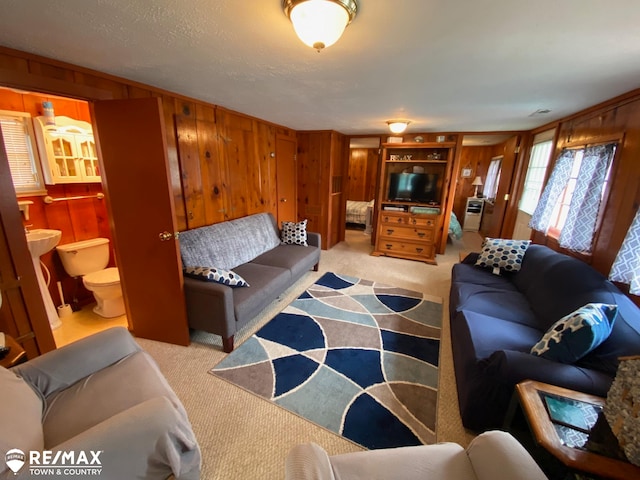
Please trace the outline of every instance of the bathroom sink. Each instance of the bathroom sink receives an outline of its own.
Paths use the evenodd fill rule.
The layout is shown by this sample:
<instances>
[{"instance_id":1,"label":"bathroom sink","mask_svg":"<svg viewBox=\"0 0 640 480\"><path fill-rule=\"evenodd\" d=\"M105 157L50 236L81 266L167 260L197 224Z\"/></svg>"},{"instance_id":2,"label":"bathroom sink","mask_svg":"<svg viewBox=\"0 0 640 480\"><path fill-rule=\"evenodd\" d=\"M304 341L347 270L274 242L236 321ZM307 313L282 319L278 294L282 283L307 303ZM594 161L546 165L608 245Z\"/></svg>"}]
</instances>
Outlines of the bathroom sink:
<instances>
[{"instance_id":1,"label":"bathroom sink","mask_svg":"<svg viewBox=\"0 0 640 480\"><path fill-rule=\"evenodd\" d=\"M32 256L39 257L51 250L58 244L61 238L61 230L45 229L35 229L26 233L26 237L29 249L32 255Z\"/></svg>"}]
</instances>

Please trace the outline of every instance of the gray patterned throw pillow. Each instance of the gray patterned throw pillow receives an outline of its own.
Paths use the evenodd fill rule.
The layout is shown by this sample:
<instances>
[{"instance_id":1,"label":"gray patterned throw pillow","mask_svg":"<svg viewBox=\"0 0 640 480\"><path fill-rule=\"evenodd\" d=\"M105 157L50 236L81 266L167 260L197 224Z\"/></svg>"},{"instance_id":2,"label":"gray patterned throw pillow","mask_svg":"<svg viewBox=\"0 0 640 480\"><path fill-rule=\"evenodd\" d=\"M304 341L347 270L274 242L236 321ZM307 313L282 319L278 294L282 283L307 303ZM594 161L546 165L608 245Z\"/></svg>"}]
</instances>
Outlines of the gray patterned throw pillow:
<instances>
[{"instance_id":1,"label":"gray patterned throw pillow","mask_svg":"<svg viewBox=\"0 0 640 480\"><path fill-rule=\"evenodd\" d=\"M475 265L482 267L492 268L494 274L499 274L501 270L511 272L515 272L520 270L523 258L531 242L530 240L518 240L491 238L486 237L482 245L482 250L477 260Z\"/></svg>"},{"instance_id":2,"label":"gray patterned throw pillow","mask_svg":"<svg viewBox=\"0 0 640 480\"><path fill-rule=\"evenodd\" d=\"M219 283L233 287L249 287L249 284L239 275L233 271L210 267L185 267L183 271L185 276L199 280Z\"/></svg>"},{"instance_id":3,"label":"gray patterned throw pillow","mask_svg":"<svg viewBox=\"0 0 640 480\"><path fill-rule=\"evenodd\" d=\"M306 229L307 223L307 219L300 222L282 222L281 239L282 244L287 244L308 246Z\"/></svg>"}]
</instances>

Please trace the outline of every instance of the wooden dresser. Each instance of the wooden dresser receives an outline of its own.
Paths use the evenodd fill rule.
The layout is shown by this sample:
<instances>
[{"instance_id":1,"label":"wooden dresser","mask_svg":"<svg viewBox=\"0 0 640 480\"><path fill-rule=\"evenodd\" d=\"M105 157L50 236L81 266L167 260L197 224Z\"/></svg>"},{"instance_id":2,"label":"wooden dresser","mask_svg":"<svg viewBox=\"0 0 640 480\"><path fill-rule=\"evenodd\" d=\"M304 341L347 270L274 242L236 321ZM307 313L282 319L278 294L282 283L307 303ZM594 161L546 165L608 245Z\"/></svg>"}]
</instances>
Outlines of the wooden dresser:
<instances>
[{"instance_id":1,"label":"wooden dresser","mask_svg":"<svg viewBox=\"0 0 640 480\"><path fill-rule=\"evenodd\" d=\"M416 214L407 212L381 211L377 242L379 255L383 254L427 262L435 265L435 239L438 221L438 215Z\"/></svg>"}]
</instances>

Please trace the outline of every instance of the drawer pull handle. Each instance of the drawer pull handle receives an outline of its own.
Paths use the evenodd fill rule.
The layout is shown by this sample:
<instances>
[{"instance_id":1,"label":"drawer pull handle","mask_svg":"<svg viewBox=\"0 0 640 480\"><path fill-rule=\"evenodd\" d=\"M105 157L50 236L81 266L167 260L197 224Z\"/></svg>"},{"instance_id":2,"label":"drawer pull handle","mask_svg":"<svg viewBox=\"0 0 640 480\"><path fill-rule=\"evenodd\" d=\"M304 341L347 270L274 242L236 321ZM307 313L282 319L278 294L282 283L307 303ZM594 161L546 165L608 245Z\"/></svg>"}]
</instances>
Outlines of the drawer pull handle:
<instances>
[{"instance_id":1,"label":"drawer pull handle","mask_svg":"<svg viewBox=\"0 0 640 480\"><path fill-rule=\"evenodd\" d=\"M425 236L425 232L417 232L417 236L420 236L418 237L423 238Z\"/></svg>"},{"instance_id":2,"label":"drawer pull handle","mask_svg":"<svg viewBox=\"0 0 640 480\"><path fill-rule=\"evenodd\" d=\"M391 235L394 231L393 229L387 229L387 234Z\"/></svg>"},{"instance_id":3,"label":"drawer pull handle","mask_svg":"<svg viewBox=\"0 0 640 480\"><path fill-rule=\"evenodd\" d=\"M414 218L413 220L412 218L412 223L415 225L417 222L418 221Z\"/></svg>"},{"instance_id":4,"label":"drawer pull handle","mask_svg":"<svg viewBox=\"0 0 640 480\"><path fill-rule=\"evenodd\" d=\"M397 222L400 223L402 223L402 219L400 216L398 219L397 217Z\"/></svg>"},{"instance_id":5,"label":"drawer pull handle","mask_svg":"<svg viewBox=\"0 0 640 480\"><path fill-rule=\"evenodd\" d=\"M423 249L424 248L416 248L417 253L422 253Z\"/></svg>"},{"instance_id":6,"label":"drawer pull handle","mask_svg":"<svg viewBox=\"0 0 640 480\"><path fill-rule=\"evenodd\" d=\"M387 249L391 249L392 248L392 244L387 244L385 245Z\"/></svg>"}]
</instances>

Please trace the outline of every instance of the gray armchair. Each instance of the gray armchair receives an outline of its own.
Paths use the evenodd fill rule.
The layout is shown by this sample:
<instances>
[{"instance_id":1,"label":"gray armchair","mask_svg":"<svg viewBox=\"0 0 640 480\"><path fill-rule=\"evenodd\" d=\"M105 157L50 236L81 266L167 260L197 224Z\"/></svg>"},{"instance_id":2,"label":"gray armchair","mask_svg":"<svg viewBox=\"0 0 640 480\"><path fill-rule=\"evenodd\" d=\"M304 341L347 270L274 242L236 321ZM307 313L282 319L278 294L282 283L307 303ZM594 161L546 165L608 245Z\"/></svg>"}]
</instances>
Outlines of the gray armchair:
<instances>
[{"instance_id":1,"label":"gray armchair","mask_svg":"<svg viewBox=\"0 0 640 480\"><path fill-rule=\"evenodd\" d=\"M285 470L285 480L292 480L472 480L548 480L545 475L521 444L508 433L500 431L488 431L475 438L466 449L455 443L442 443L430 445L373 450L329 456L320 445L312 444L298 445L291 450L286 459Z\"/></svg>"},{"instance_id":2,"label":"gray armchair","mask_svg":"<svg viewBox=\"0 0 640 480\"><path fill-rule=\"evenodd\" d=\"M101 479L165 479L172 475L177 479L198 479L200 475L200 450L184 408L149 354L142 350L125 328L117 327L96 334L48 353L8 370L0 369L0 425L0 455L3 461L10 450L17 449L12 456L18 463L0 462L0 478L30 478L30 468L60 467L59 475L65 476L64 468L99 468ZM9 467L18 468L22 451L24 464L15 476ZM51 457L47 460L43 451L52 451ZM56 457L57 451L67 454Z\"/></svg>"}]
</instances>

